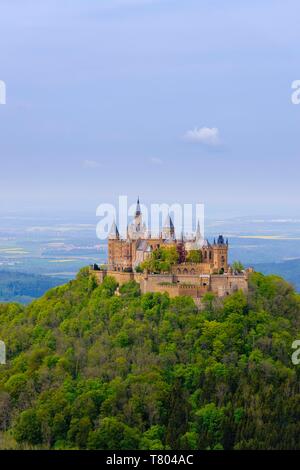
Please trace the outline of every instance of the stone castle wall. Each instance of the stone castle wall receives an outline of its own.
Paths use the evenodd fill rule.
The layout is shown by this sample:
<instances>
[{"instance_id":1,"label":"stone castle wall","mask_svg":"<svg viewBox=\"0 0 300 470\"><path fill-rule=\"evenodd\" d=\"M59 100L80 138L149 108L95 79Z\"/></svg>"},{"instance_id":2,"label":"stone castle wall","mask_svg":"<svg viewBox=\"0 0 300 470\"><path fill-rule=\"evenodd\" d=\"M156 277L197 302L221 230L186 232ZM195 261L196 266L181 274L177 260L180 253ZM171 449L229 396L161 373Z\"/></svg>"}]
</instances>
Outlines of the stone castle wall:
<instances>
[{"instance_id":1,"label":"stone castle wall","mask_svg":"<svg viewBox=\"0 0 300 470\"><path fill-rule=\"evenodd\" d=\"M188 275L186 274L192 275L199 274L197 275L204 274L210 274L211 272L211 265L208 263L200 262L202 263L189 263L185 262L174 266L172 268L172 273L176 274L178 276L183 274L184 275Z\"/></svg>"},{"instance_id":2,"label":"stone castle wall","mask_svg":"<svg viewBox=\"0 0 300 470\"><path fill-rule=\"evenodd\" d=\"M215 293L220 297L222 297L230 294L237 290L242 290L246 293L248 290L248 274L240 274L236 275L232 274L224 274L222 275L212 275L210 279L211 281L211 291Z\"/></svg>"},{"instance_id":3,"label":"stone castle wall","mask_svg":"<svg viewBox=\"0 0 300 470\"><path fill-rule=\"evenodd\" d=\"M206 275L182 275L178 276L174 274L154 274L112 271L99 271L93 270L93 273L101 284L106 275L114 277L120 286L133 280L139 283L141 288L141 293L154 292L167 293L172 297L187 295L197 299L201 299L205 293L210 292L214 293L219 297L224 297L240 289L247 294L248 288L248 277L247 273L238 274Z\"/></svg>"}]
</instances>

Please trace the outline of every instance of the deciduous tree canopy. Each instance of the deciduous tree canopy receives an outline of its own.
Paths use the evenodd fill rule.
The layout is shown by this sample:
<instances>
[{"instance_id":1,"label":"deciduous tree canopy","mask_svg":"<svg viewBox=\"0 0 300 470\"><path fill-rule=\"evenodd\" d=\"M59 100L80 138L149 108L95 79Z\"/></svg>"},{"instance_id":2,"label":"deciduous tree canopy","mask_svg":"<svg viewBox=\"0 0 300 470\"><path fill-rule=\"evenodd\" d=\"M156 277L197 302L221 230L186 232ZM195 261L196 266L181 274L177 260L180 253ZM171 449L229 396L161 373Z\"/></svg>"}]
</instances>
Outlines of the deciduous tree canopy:
<instances>
[{"instance_id":1,"label":"deciduous tree canopy","mask_svg":"<svg viewBox=\"0 0 300 470\"><path fill-rule=\"evenodd\" d=\"M300 336L300 298L286 282L275 276L251 275L249 297L239 292L221 301L210 295L204 299L204 310L198 311L190 297L169 298L166 294L140 294L139 286L132 282L121 287L115 296L116 282L108 277L100 287L85 268L75 280L66 285L52 289L43 297L26 307L15 304L0 304L0 338L6 342L8 364L0 367L0 441L5 448L104 449L300 449L300 368L291 363L291 343Z\"/></svg>"}]
</instances>

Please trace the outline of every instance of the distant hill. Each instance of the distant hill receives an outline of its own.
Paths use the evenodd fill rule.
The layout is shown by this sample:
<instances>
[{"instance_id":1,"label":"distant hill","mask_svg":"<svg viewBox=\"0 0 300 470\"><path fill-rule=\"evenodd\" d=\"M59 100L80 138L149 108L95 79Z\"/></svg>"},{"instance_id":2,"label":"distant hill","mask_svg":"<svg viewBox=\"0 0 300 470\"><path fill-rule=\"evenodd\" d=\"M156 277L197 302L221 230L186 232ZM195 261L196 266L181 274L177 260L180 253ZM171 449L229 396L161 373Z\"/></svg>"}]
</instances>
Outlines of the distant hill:
<instances>
[{"instance_id":1,"label":"distant hill","mask_svg":"<svg viewBox=\"0 0 300 470\"><path fill-rule=\"evenodd\" d=\"M39 275L9 271L0 271L0 302L19 302L25 304L43 295L45 292L53 287L64 284L66 280L62 278Z\"/></svg>"},{"instance_id":2,"label":"distant hill","mask_svg":"<svg viewBox=\"0 0 300 470\"><path fill-rule=\"evenodd\" d=\"M261 263L253 265L256 270L265 274L276 274L281 276L294 285L295 289L300 293L300 259L296 259L294 260L288 260L283 262L275 263Z\"/></svg>"}]
</instances>

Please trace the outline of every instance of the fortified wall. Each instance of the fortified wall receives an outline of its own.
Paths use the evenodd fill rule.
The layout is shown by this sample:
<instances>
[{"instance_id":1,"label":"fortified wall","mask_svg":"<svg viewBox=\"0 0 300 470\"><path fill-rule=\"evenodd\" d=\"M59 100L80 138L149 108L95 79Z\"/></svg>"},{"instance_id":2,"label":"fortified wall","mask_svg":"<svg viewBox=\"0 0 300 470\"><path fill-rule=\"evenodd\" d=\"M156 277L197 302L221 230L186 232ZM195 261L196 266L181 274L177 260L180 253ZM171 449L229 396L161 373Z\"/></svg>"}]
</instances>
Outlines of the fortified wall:
<instances>
[{"instance_id":1,"label":"fortified wall","mask_svg":"<svg viewBox=\"0 0 300 470\"><path fill-rule=\"evenodd\" d=\"M140 284L141 293L153 292L168 293L170 297L183 296L190 296L196 299L201 299L206 292L211 292L220 297L224 297L240 290L247 293L248 289L248 275L251 270L238 274L205 274L201 275L193 274L184 274L180 275L172 274L155 274L113 271L107 270L98 270L93 267L91 271L101 285L106 276L112 276L118 282L119 286L133 280Z\"/></svg>"}]
</instances>

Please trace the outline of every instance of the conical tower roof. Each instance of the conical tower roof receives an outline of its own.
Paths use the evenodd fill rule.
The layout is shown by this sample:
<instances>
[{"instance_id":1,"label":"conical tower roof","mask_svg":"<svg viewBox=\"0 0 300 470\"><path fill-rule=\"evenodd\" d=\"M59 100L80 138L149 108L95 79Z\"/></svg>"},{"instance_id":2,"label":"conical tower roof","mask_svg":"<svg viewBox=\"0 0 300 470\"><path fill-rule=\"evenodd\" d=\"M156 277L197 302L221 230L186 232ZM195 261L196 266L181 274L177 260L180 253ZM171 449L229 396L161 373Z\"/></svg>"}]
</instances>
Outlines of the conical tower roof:
<instances>
[{"instance_id":1,"label":"conical tower roof","mask_svg":"<svg viewBox=\"0 0 300 470\"><path fill-rule=\"evenodd\" d=\"M196 239L198 240L202 238L200 226L200 222L198 219L196 234Z\"/></svg>"},{"instance_id":2,"label":"conical tower roof","mask_svg":"<svg viewBox=\"0 0 300 470\"><path fill-rule=\"evenodd\" d=\"M111 239L118 239L119 237L119 233L115 220L114 220L111 227L109 235L110 240Z\"/></svg>"},{"instance_id":3,"label":"conical tower roof","mask_svg":"<svg viewBox=\"0 0 300 470\"><path fill-rule=\"evenodd\" d=\"M168 212L168 214L165 221L164 228L172 229L172 230L174 229L174 225L170 215Z\"/></svg>"},{"instance_id":4,"label":"conical tower roof","mask_svg":"<svg viewBox=\"0 0 300 470\"><path fill-rule=\"evenodd\" d=\"M139 198L138 196L137 202L135 215L136 217L140 215L141 215L141 211Z\"/></svg>"}]
</instances>

